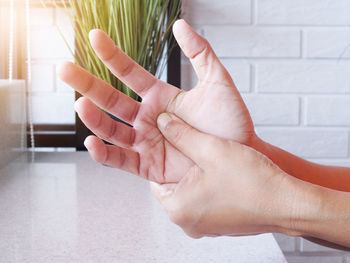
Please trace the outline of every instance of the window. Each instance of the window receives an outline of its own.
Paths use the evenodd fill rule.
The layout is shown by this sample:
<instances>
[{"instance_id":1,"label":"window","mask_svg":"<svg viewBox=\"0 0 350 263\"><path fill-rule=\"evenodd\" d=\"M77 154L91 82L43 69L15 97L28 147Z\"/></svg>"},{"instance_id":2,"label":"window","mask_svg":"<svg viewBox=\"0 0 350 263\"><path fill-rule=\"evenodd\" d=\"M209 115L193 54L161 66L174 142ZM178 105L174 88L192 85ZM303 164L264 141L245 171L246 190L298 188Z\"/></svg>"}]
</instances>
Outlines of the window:
<instances>
[{"instance_id":1,"label":"window","mask_svg":"<svg viewBox=\"0 0 350 263\"><path fill-rule=\"evenodd\" d=\"M78 95L69 87L58 79L56 75L56 67L60 62L73 59L55 24L57 24L68 41L69 46L74 47L74 32L68 17L63 9L50 6L44 8L39 0L30 0L30 28L31 74L32 82L30 94L32 98L32 107L36 147L74 147L80 150L85 149L83 142L86 136L91 133L76 116L73 106L75 100ZM25 20L25 0L15 0L16 26L15 30L16 34L15 44L16 52L14 73L16 78L26 78L26 65L28 62L26 57ZM170 58L168 68L168 81L173 84L179 87L180 79L180 53L177 47ZM0 37L0 54L2 58L0 62L0 78L4 78L8 77L8 43L2 43L9 37ZM9 21L9 0L0 0L0 21L2 26ZM1 34L10 34L2 28L1 27ZM28 145L30 145L29 135L28 137ZM25 38L20 39L21 36Z\"/></svg>"}]
</instances>

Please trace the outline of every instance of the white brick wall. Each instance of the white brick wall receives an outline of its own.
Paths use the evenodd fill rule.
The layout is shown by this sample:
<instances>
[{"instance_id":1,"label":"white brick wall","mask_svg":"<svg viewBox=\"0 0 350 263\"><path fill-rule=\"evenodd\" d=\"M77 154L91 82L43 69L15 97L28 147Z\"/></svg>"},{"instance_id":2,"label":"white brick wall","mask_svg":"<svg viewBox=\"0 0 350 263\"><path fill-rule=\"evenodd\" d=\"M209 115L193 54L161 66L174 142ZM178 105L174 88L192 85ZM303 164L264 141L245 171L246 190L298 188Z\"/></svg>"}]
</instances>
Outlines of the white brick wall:
<instances>
[{"instance_id":1,"label":"white brick wall","mask_svg":"<svg viewBox=\"0 0 350 263\"><path fill-rule=\"evenodd\" d=\"M338 28L336 27L334 28L325 28L305 29L305 53L308 58L326 58L335 59L350 58L349 42L350 44L350 32L349 27L342 27Z\"/></svg>"},{"instance_id":2,"label":"white brick wall","mask_svg":"<svg viewBox=\"0 0 350 263\"><path fill-rule=\"evenodd\" d=\"M58 63L64 60L72 60L72 57L61 36L55 25L56 20L60 29L72 47L74 43L74 35L68 19L63 10L50 8L31 8L31 45L32 61L32 87L34 124L75 124L75 117L73 105L74 103L74 94L73 90L59 80L56 76L56 67Z\"/></svg>"},{"instance_id":3,"label":"white brick wall","mask_svg":"<svg viewBox=\"0 0 350 263\"><path fill-rule=\"evenodd\" d=\"M297 126L299 123L299 98L296 96L266 95L248 94L244 94L243 98L249 109L253 120L256 125L266 126L271 125L276 125Z\"/></svg>"},{"instance_id":4,"label":"white brick wall","mask_svg":"<svg viewBox=\"0 0 350 263\"><path fill-rule=\"evenodd\" d=\"M350 0L220 0L216 1L204 0L185 0L184 9L185 18L203 35L208 38L223 63L227 67L250 110L259 135L266 140L298 155L320 163L350 166L349 146L350 120ZM350 254L325 248L302 239L275 235L290 262L350 263ZM187 90L194 86L197 80L188 62L183 58L183 88Z\"/></svg>"},{"instance_id":5,"label":"white brick wall","mask_svg":"<svg viewBox=\"0 0 350 263\"><path fill-rule=\"evenodd\" d=\"M224 25L218 26L204 26L203 28L206 36L211 43L218 56L232 58L236 57L245 58L261 57L270 58L296 58L300 56L300 42L301 34L299 30L287 28L283 30L276 28L248 27L240 27ZM222 41L222 36L225 36L225 41Z\"/></svg>"},{"instance_id":6,"label":"white brick wall","mask_svg":"<svg viewBox=\"0 0 350 263\"><path fill-rule=\"evenodd\" d=\"M268 25L307 25L314 26L337 25L350 25L350 18L349 14L350 6L350 1L344 0L337 0L335 1L327 0L264 0L257 0L257 20L259 24Z\"/></svg>"},{"instance_id":7,"label":"white brick wall","mask_svg":"<svg viewBox=\"0 0 350 263\"><path fill-rule=\"evenodd\" d=\"M311 125L320 126L350 126L350 96L342 95L344 96L331 96L323 97L325 96L311 97L307 98L306 109L307 107L307 124L311 126Z\"/></svg>"},{"instance_id":8,"label":"white brick wall","mask_svg":"<svg viewBox=\"0 0 350 263\"><path fill-rule=\"evenodd\" d=\"M259 92L264 93L314 93L312 94L321 93L328 93L332 94L337 93L350 93L350 68L343 66L326 64L323 62L309 63L311 62L304 63L300 63L292 61L285 64L280 63L266 64L259 64L257 67L257 75L258 83L257 88Z\"/></svg>"}]
</instances>

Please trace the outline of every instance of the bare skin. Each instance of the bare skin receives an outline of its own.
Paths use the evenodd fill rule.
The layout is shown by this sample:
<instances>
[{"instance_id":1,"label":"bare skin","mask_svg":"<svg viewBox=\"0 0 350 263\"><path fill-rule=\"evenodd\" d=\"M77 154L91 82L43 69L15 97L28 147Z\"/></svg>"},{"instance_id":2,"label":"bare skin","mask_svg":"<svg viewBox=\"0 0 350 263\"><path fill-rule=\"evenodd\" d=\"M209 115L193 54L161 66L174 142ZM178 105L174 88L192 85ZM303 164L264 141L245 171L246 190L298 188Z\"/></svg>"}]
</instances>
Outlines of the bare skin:
<instances>
[{"instance_id":1,"label":"bare skin","mask_svg":"<svg viewBox=\"0 0 350 263\"><path fill-rule=\"evenodd\" d=\"M187 147L194 149L199 155L205 153L207 158L216 160L225 159L241 165L240 177L247 178L244 182L230 178L218 165L219 170L201 171L199 178L222 173L229 181L221 180L227 187L222 189L218 186L212 193L212 197L223 195L226 188L226 196L235 189L228 187L230 183L234 184L243 183L247 189L256 187L256 183L274 178L270 187L267 183L259 196L247 192L250 201L244 205L261 213L258 221L249 221L253 215L236 209L239 203L228 204L227 208L237 206L232 210L228 210L224 217L221 209L212 208L217 212L206 225L209 229L196 232L192 229L193 235L237 235L252 234L275 231L293 235L305 235L325 239L349 247L349 231L346 227L349 219L349 194L313 185L294 178L342 191L350 191L350 168L323 166L311 163L264 142L256 135L249 113L228 73L219 61L207 41L192 30L184 21L180 20L174 26L174 34L185 55L189 57L199 79L198 85L187 93L158 80L125 55L102 31L95 30L90 33L91 43L97 54L115 75L142 97L142 103L136 102L74 64L65 62L59 71L60 78L84 96L75 103L75 108L83 122L98 136L89 136L85 142L91 156L95 161L125 170L157 183L174 185L184 185L194 170L198 172L197 156L187 154L189 150L176 144L157 128L157 117L164 112L173 113L192 127L206 135L209 141L226 142L230 149L225 151L227 158L220 152L221 147L216 151L213 147L198 151L199 145L206 142L187 143ZM114 121L98 108L102 108L133 126L133 128ZM225 231L214 230L215 225L209 225L222 216ZM195 225L192 221L185 221L180 214L179 226L183 223ZM248 152L248 160L232 155L231 150L237 156ZM198 201L192 211L205 204ZM237 226L241 222L244 231L237 231ZM238 212L243 214L239 220L233 216ZM101 139L108 141L115 145L105 145ZM256 206L257 201L262 202L260 211ZM270 218L266 215L266 211L273 211ZM263 170L248 169L257 166ZM226 169L235 169L228 165ZM273 202L280 199L280 204ZM270 205L265 203L265 199L269 201ZM250 227L244 224L250 222ZM257 153L253 148L262 153Z\"/></svg>"},{"instance_id":2,"label":"bare skin","mask_svg":"<svg viewBox=\"0 0 350 263\"><path fill-rule=\"evenodd\" d=\"M59 72L61 79L70 85L84 96L76 102L75 108L83 122L99 137L88 137L89 151L93 159L111 166L124 169L152 181L160 183L171 182L178 182L193 165L193 162L177 150L166 141L158 130L156 121L159 114L166 111L173 112L195 127L205 132L225 138L236 140L242 143L249 144L255 136L254 128L249 113L230 76L217 58L207 41L200 36L184 21L180 20L174 26L174 35L186 55L190 58L199 79L199 84L191 91L185 92L157 79L133 61L120 50L104 32L97 30L92 31L90 35L91 43L97 54L113 73L143 98L142 103L134 101L104 82L72 63L66 63L61 66ZM133 129L115 121L99 110L97 106L101 107L115 116L132 125ZM111 142L114 146L105 146L101 139Z\"/></svg>"},{"instance_id":3,"label":"bare skin","mask_svg":"<svg viewBox=\"0 0 350 263\"><path fill-rule=\"evenodd\" d=\"M143 103L135 102L103 81L98 79L72 63L66 63L61 66L59 74L60 78L85 96L76 103L76 109L83 122L99 137L112 143L117 146L106 146L96 137L89 138L90 152L93 159L117 168L121 166L131 172L158 183L179 181L192 165L191 161L176 150L163 139L156 127L156 118L162 112L172 112L194 127L201 131L227 139L231 139L251 147L265 154L283 170L299 179L330 188L343 191L350 191L350 168L323 166L306 161L263 141L255 134L253 125L249 113L238 92L230 76L219 61L214 52L206 40L194 32L184 21L180 20L174 25L174 34L183 51L190 59L199 79L198 85L189 92L180 91L176 88L155 78L130 59L101 31L92 31L91 36L91 43L99 57L105 62L112 72L143 98ZM96 105L134 126L134 130L111 120L98 109Z\"/></svg>"},{"instance_id":4,"label":"bare skin","mask_svg":"<svg viewBox=\"0 0 350 263\"><path fill-rule=\"evenodd\" d=\"M205 236L233 236L252 235L269 232L277 232L297 236L307 236L327 240L341 245L350 247L350 194L325 188L302 181L291 176L283 171L264 155L251 148L231 140L226 140L200 132L187 124L174 115L164 113L159 116L158 121L159 128L166 139L195 163L193 167L179 183L159 185L155 183L150 184L154 193L169 214L170 219L181 227L190 237L199 238Z\"/></svg>"}]
</instances>

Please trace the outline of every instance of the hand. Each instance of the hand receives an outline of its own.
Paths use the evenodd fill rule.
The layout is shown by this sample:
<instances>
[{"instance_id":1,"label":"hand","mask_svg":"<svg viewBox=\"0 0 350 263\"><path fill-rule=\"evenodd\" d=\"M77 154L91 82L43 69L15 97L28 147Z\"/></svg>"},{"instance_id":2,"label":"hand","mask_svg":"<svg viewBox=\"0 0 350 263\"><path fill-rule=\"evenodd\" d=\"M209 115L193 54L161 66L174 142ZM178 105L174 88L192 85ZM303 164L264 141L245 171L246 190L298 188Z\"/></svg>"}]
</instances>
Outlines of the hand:
<instances>
[{"instance_id":1,"label":"hand","mask_svg":"<svg viewBox=\"0 0 350 263\"><path fill-rule=\"evenodd\" d=\"M185 232L192 237L231 235L248 235L269 232L279 232L283 217L284 210L288 205L288 200L293 200L291 192L286 191L291 187L283 187L289 176L272 163L268 158L253 149L233 141L223 139L202 133L188 125L174 115L165 113L159 116L158 120L159 128L166 139L176 148L192 160L194 164L181 181L176 184L163 184L151 183L152 189L155 195L166 209L172 221L182 227Z\"/></svg>"},{"instance_id":2,"label":"hand","mask_svg":"<svg viewBox=\"0 0 350 263\"><path fill-rule=\"evenodd\" d=\"M76 65L67 62L61 66L59 72L61 79L70 85L84 96L76 102L75 108L85 125L99 137L88 137L85 143L91 156L95 161L126 170L150 180L161 183L170 182L178 182L193 167L193 162L164 140L157 127L156 121L159 114L163 112L172 112L196 128L204 132L243 143L248 145L256 137L250 116L230 76L218 59L207 41L200 36L184 21L180 20L176 22L173 28L175 37L186 56L189 57L199 79L198 85L189 92L183 92L172 86L157 79L133 61L118 48L106 34L99 30L92 31L90 35L91 44L99 57L117 77L142 97L142 104L133 100ZM113 120L101 111L98 107L103 109L133 126L133 129ZM111 146L105 145L101 138L115 145Z\"/></svg>"}]
</instances>

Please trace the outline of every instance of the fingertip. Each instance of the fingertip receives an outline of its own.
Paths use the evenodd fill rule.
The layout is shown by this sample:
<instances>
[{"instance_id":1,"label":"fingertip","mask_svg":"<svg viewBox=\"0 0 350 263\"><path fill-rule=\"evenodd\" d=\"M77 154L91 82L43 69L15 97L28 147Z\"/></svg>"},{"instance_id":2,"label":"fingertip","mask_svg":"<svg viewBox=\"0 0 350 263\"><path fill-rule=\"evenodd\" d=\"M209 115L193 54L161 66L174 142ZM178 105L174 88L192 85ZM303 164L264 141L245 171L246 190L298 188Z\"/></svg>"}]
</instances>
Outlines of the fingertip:
<instances>
[{"instance_id":1,"label":"fingertip","mask_svg":"<svg viewBox=\"0 0 350 263\"><path fill-rule=\"evenodd\" d=\"M89 33L89 39L91 43L94 43L97 38L101 36L101 33L103 33L103 31L99 29L92 29Z\"/></svg>"},{"instance_id":2,"label":"fingertip","mask_svg":"<svg viewBox=\"0 0 350 263\"><path fill-rule=\"evenodd\" d=\"M77 99L74 104L74 110L77 112L79 112L81 108L82 103L84 99L84 97L81 97Z\"/></svg>"},{"instance_id":3,"label":"fingertip","mask_svg":"<svg viewBox=\"0 0 350 263\"><path fill-rule=\"evenodd\" d=\"M184 53L186 57L191 58L196 54L202 50L205 46L207 44L203 37L192 28L185 20L181 19L174 23L173 32L175 38L180 47Z\"/></svg>"},{"instance_id":4,"label":"fingertip","mask_svg":"<svg viewBox=\"0 0 350 263\"><path fill-rule=\"evenodd\" d=\"M87 137L84 141L84 145L89 151L92 150L92 146L93 142L95 136L90 135L90 136Z\"/></svg>"},{"instance_id":5,"label":"fingertip","mask_svg":"<svg viewBox=\"0 0 350 263\"><path fill-rule=\"evenodd\" d=\"M102 140L97 137L93 135L89 135L84 141L84 145L87 149L91 157L95 162L102 163L104 162L106 154L106 149L105 145Z\"/></svg>"},{"instance_id":6,"label":"fingertip","mask_svg":"<svg viewBox=\"0 0 350 263\"><path fill-rule=\"evenodd\" d=\"M183 30L189 27L190 28L189 24L183 19L178 19L173 25L173 31L174 35L176 35Z\"/></svg>"},{"instance_id":7,"label":"fingertip","mask_svg":"<svg viewBox=\"0 0 350 263\"><path fill-rule=\"evenodd\" d=\"M91 45L96 53L99 57L99 58L103 60L107 60L114 54L115 50L115 44L113 40L103 31L99 29L90 30L89 37Z\"/></svg>"},{"instance_id":8,"label":"fingertip","mask_svg":"<svg viewBox=\"0 0 350 263\"><path fill-rule=\"evenodd\" d=\"M69 61L66 61L59 64L58 64L56 72L58 76L62 81L66 82L71 78L73 74L72 73L73 70L75 65L74 63Z\"/></svg>"},{"instance_id":9,"label":"fingertip","mask_svg":"<svg viewBox=\"0 0 350 263\"><path fill-rule=\"evenodd\" d=\"M179 19L175 21L173 25L173 30L177 30L179 26L180 28L181 26L181 25L184 21L184 19Z\"/></svg>"}]
</instances>

